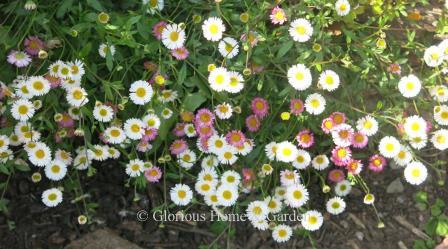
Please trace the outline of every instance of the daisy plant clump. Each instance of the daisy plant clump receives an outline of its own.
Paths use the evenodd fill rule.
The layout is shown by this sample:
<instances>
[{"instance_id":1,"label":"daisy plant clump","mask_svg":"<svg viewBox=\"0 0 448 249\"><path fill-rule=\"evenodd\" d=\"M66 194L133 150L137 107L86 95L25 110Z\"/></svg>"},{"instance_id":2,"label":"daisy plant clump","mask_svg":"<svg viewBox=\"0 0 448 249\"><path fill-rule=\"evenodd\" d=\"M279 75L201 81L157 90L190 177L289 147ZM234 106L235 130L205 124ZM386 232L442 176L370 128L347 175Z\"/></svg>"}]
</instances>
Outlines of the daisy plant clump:
<instances>
[{"instance_id":1,"label":"daisy plant clump","mask_svg":"<svg viewBox=\"0 0 448 249\"><path fill-rule=\"evenodd\" d=\"M369 182L379 174L389 174L396 165L409 187L426 184L431 173L441 184L444 162L439 157L448 149L448 91L447 80L448 40L437 40L446 31L441 24L428 31L418 29L419 23L406 15L421 1L398 1L395 7L370 1L339 0L335 1L270 1L228 0L208 2L205 9L202 1L122 1L127 11L101 1L74 2L70 1L48 1L32 8L11 4L0 5L1 11L7 13L1 33L11 33L10 38L1 40L0 111L0 174L8 175L8 180L0 188L7 189L10 178L21 171L28 172L33 183L46 186L41 194L42 204L51 207L82 204L83 213L76 215L80 225L91 221L95 205L86 205L95 175L115 170L126 176L124 186L132 188L136 202L148 184L158 184L163 189L163 203L156 208L176 210L205 206L219 213L238 211L246 216L256 230L269 230L275 242L284 243L291 239L297 229L309 237L351 206L347 199L352 189L357 188L365 194L354 203L364 203L383 225L375 206L384 193L369 187ZM300 217L295 221L282 221L273 217L294 212ZM30 10L40 14L25 17L26 30L15 20ZM57 8L54 14L45 13L48 8Z\"/></svg>"}]
</instances>

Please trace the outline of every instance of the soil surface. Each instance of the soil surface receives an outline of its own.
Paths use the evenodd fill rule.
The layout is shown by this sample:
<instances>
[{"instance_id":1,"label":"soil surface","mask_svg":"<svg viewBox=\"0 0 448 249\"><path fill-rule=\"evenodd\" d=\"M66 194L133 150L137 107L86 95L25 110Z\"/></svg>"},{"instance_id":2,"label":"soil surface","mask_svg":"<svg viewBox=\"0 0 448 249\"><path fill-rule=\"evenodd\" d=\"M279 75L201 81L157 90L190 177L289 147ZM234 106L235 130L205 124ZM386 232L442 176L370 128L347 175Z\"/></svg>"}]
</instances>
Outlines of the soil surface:
<instances>
[{"instance_id":1,"label":"soil surface","mask_svg":"<svg viewBox=\"0 0 448 249\"><path fill-rule=\"evenodd\" d=\"M40 194L46 184L34 184L29 179L29 174L16 175L10 183L6 196L10 201L8 215L0 215L0 249L45 248L63 248L75 240L98 229L109 228L125 239L143 248L199 248L213 243L221 248L312 248L309 239L296 234L288 243L280 244L274 242L269 231L260 232L256 230L247 222L232 223L231 236L227 236L227 231L218 237L219 232L213 233L210 222L166 222L162 226L151 218L144 222L138 220L136 215L139 210L150 210L163 196L159 187L154 185L148 188L148 195L141 194L138 202L133 201L133 189L124 187L125 181L122 168L115 165L103 165L93 177L80 179L86 183L85 189L91 189L91 200L98 200L99 206L92 225L78 225L77 220L80 211L75 204L65 201L56 208L47 208L40 202ZM363 194L355 188L347 199L347 211L338 216L324 215L326 219L322 228L313 235L317 248L330 249L377 249L412 248L413 241L420 238L425 238L425 234L419 234L417 230L424 231L424 225L428 218L429 210L420 211L415 204L414 195L419 190L427 191L431 201L438 197L448 201L448 188L435 186L436 179L430 179L422 186L414 187L404 182L402 175L403 169L388 168L381 174L369 173L364 176L376 198L376 207L385 225L385 228L377 228L378 221L372 207L362 204ZM385 193L388 186L399 178L405 188L395 185L394 190L398 193ZM319 210L323 210L323 196L310 196ZM190 210L188 212L207 213L206 209L201 210ZM318 189L309 191L318 194Z\"/></svg>"}]
</instances>

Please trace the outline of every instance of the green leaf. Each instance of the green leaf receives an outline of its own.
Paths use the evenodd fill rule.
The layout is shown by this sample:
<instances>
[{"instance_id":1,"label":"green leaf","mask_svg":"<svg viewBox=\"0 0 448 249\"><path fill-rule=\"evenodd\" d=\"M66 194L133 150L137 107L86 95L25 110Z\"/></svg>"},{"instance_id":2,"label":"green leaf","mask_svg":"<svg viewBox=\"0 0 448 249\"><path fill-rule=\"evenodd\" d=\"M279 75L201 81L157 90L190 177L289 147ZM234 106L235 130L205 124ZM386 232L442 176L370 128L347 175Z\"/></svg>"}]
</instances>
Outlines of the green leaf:
<instances>
[{"instance_id":1,"label":"green leaf","mask_svg":"<svg viewBox=\"0 0 448 249\"><path fill-rule=\"evenodd\" d=\"M104 8L98 0L87 0L87 4L93 8L98 11L104 11Z\"/></svg>"},{"instance_id":2,"label":"green leaf","mask_svg":"<svg viewBox=\"0 0 448 249\"><path fill-rule=\"evenodd\" d=\"M112 71L113 69L113 63L112 56L109 50L106 55L106 65L109 71Z\"/></svg>"},{"instance_id":3,"label":"green leaf","mask_svg":"<svg viewBox=\"0 0 448 249\"><path fill-rule=\"evenodd\" d=\"M282 58L292 47L294 44L295 43L291 40L287 42L282 45L278 51L276 57L278 59Z\"/></svg>"},{"instance_id":4,"label":"green leaf","mask_svg":"<svg viewBox=\"0 0 448 249\"><path fill-rule=\"evenodd\" d=\"M15 164L15 168L19 170L20 171L26 172L31 170L28 164Z\"/></svg>"},{"instance_id":5,"label":"green leaf","mask_svg":"<svg viewBox=\"0 0 448 249\"><path fill-rule=\"evenodd\" d=\"M56 15L56 17L60 18L64 16L67 12L72 7L74 0L63 0L61 4L57 10Z\"/></svg>"},{"instance_id":6,"label":"green leaf","mask_svg":"<svg viewBox=\"0 0 448 249\"><path fill-rule=\"evenodd\" d=\"M436 234L440 236L444 236L448 235L448 219L446 218L442 218L441 220L440 218L437 224L436 230Z\"/></svg>"},{"instance_id":7,"label":"green leaf","mask_svg":"<svg viewBox=\"0 0 448 249\"><path fill-rule=\"evenodd\" d=\"M200 105L206 101L206 98L202 95L199 93L195 93L193 94L188 94L185 99L183 103L187 111L195 111Z\"/></svg>"},{"instance_id":8,"label":"green leaf","mask_svg":"<svg viewBox=\"0 0 448 249\"><path fill-rule=\"evenodd\" d=\"M6 175L10 175L10 171L7 166L7 164L1 164L0 167L0 172L6 174Z\"/></svg>"},{"instance_id":9,"label":"green leaf","mask_svg":"<svg viewBox=\"0 0 448 249\"><path fill-rule=\"evenodd\" d=\"M182 68L180 69L178 74L177 81L178 84L182 84L185 81L187 73L186 64L183 64Z\"/></svg>"},{"instance_id":10,"label":"green leaf","mask_svg":"<svg viewBox=\"0 0 448 249\"><path fill-rule=\"evenodd\" d=\"M222 233L228 226L226 222L222 221L216 221L212 223L210 227L210 231L218 235ZM219 218L215 217L213 217L217 219ZM215 212L214 215L217 215Z\"/></svg>"}]
</instances>

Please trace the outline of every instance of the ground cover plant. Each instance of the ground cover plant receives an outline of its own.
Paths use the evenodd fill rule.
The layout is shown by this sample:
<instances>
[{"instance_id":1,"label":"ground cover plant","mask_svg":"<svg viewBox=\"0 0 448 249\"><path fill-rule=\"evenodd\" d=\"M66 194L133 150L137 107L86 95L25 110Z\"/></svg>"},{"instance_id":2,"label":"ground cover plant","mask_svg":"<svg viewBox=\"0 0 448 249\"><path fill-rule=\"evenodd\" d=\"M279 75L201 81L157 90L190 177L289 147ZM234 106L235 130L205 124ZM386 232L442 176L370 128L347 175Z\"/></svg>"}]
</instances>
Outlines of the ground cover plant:
<instances>
[{"instance_id":1,"label":"ground cover plant","mask_svg":"<svg viewBox=\"0 0 448 249\"><path fill-rule=\"evenodd\" d=\"M417 190L430 179L443 187L446 167L443 156L448 146L448 95L447 78L448 40L443 38L447 31L444 3L424 1L323 1L318 0L288 1L191 0L185 1L146 0L142 1L49 0L45 1L12 1L0 4L2 18L0 29L1 86L0 95L0 171L2 175L0 208L5 214L12 199L5 196L9 184L18 174L27 174L33 182L46 188L39 194L41 205L56 208L63 202L70 202L79 208L78 221L80 225L89 224L95 219L96 202L88 198L93 184L86 186L83 180L96 176L108 163L121 168L127 179L123 187L133 189L133 197L137 202L148 185L159 185L163 190L163 201L150 211L167 210L182 217L190 210L205 206L224 217L227 212L244 214L255 229L269 231L276 242L283 243L296 236L312 237L329 216L338 216L350 207L345 200L354 187L364 193L358 201L376 217L379 229L385 225L375 204L384 194L371 187L369 180L380 174L387 174L391 165L400 167L407 187ZM420 11L436 4L444 9L429 27ZM446 236L446 219L441 210L433 220L442 224L436 235ZM293 222L273 218L293 211L301 218Z\"/></svg>"}]
</instances>

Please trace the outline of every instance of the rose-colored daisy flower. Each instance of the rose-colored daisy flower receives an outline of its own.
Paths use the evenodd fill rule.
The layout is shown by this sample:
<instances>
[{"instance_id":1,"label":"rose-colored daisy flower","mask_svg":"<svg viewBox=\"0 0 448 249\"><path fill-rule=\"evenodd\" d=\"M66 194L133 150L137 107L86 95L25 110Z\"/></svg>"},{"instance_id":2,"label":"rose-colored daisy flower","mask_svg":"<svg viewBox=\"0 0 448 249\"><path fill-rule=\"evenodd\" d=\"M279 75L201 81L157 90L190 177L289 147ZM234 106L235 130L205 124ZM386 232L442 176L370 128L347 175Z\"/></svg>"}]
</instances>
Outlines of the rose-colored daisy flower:
<instances>
[{"instance_id":1,"label":"rose-colored daisy flower","mask_svg":"<svg viewBox=\"0 0 448 249\"><path fill-rule=\"evenodd\" d=\"M26 53L25 52L12 50L8 55L7 58L8 63L14 65L19 68L28 66L31 62L32 60L30 56Z\"/></svg>"},{"instance_id":2,"label":"rose-colored daisy flower","mask_svg":"<svg viewBox=\"0 0 448 249\"><path fill-rule=\"evenodd\" d=\"M323 133L328 134L332 131L335 126L335 125L332 119L330 118L326 118L322 120L321 129L325 132Z\"/></svg>"},{"instance_id":3,"label":"rose-colored daisy flower","mask_svg":"<svg viewBox=\"0 0 448 249\"><path fill-rule=\"evenodd\" d=\"M157 38L155 39L161 40L162 38L162 33L165 28L167 24L165 21L161 21L159 22L153 26L152 31L153 35Z\"/></svg>"},{"instance_id":4,"label":"rose-colored daisy flower","mask_svg":"<svg viewBox=\"0 0 448 249\"><path fill-rule=\"evenodd\" d=\"M150 129L145 129L145 132L142 138L143 139L141 140L146 142L155 140L158 134L158 130L154 128L148 128Z\"/></svg>"},{"instance_id":5,"label":"rose-colored daisy flower","mask_svg":"<svg viewBox=\"0 0 448 249\"><path fill-rule=\"evenodd\" d=\"M387 164L387 162L385 158L377 154L375 154L369 158L369 164L368 168L373 171L377 172L381 172Z\"/></svg>"},{"instance_id":6,"label":"rose-colored daisy flower","mask_svg":"<svg viewBox=\"0 0 448 249\"><path fill-rule=\"evenodd\" d=\"M333 163L338 166L347 166L347 165L351 159L352 153L349 147L344 147L338 146L334 148L331 153L332 153L331 158L330 158Z\"/></svg>"},{"instance_id":7,"label":"rose-colored daisy flower","mask_svg":"<svg viewBox=\"0 0 448 249\"><path fill-rule=\"evenodd\" d=\"M152 149L152 145L149 143L144 141L140 141L137 146L138 147L136 147L139 152L147 152Z\"/></svg>"},{"instance_id":8,"label":"rose-colored daisy flower","mask_svg":"<svg viewBox=\"0 0 448 249\"><path fill-rule=\"evenodd\" d=\"M359 174L362 170L363 166L360 160L351 159L348 163L347 165L347 169L349 173L353 173L351 174L355 175Z\"/></svg>"},{"instance_id":9,"label":"rose-colored daisy flower","mask_svg":"<svg viewBox=\"0 0 448 249\"><path fill-rule=\"evenodd\" d=\"M195 117L195 121L194 121L196 126L212 126L215 119L214 113L205 108L203 108L198 111Z\"/></svg>"},{"instance_id":10,"label":"rose-colored daisy flower","mask_svg":"<svg viewBox=\"0 0 448 249\"><path fill-rule=\"evenodd\" d=\"M25 50L29 55L36 56L38 55L39 51L44 49L45 47L45 43L40 39L36 36L31 36L29 37L24 40Z\"/></svg>"},{"instance_id":11,"label":"rose-colored daisy flower","mask_svg":"<svg viewBox=\"0 0 448 249\"><path fill-rule=\"evenodd\" d=\"M364 148L368 143L368 137L364 134L361 132L354 132L353 136L352 137L352 146L356 148Z\"/></svg>"},{"instance_id":12,"label":"rose-colored daisy flower","mask_svg":"<svg viewBox=\"0 0 448 249\"><path fill-rule=\"evenodd\" d=\"M339 169L333 169L329 172L328 177L328 179L333 182L336 183L340 182L345 179L345 175L344 171L343 171Z\"/></svg>"},{"instance_id":13,"label":"rose-colored daisy flower","mask_svg":"<svg viewBox=\"0 0 448 249\"><path fill-rule=\"evenodd\" d=\"M186 141L182 139L174 140L170 147L170 150L171 154L176 155L178 155L185 151L188 147L187 143Z\"/></svg>"},{"instance_id":14,"label":"rose-colored daisy flower","mask_svg":"<svg viewBox=\"0 0 448 249\"><path fill-rule=\"evenodd\" d=\"M202 126L195 125L196 131L199 135L200 137L204 137L208 138L214 134L215 132L214 127L210 125L211 126L201 125Z\"/></svg>"},{"instance_id":15,"label":"rose-colored daisy flower","mask_svg":"<svg viewBox=\"0 0 448 249\"><path fill-rule=\"evenodd\" d=\"M314 136L312 132L308 129L306 129L301 131L300 131L296 137L296 139L298 143L299 146L303 148L307 148L311 147L314 143Z\"/></svg>"},{"instance_id":16,"label":"rose-colored daisy flower","mask_svg":"<svg viewBox=\"0 0 448 249\"><path fill-rule=\"evenodd\" d=\"M346 115L344 113L338 112L333 112L330 116L330 117L333 121L335 126L337 126L346 122Z\"/></svg>"},{"instance_id":17,"label":"rose-colored daisy flower","mask_svg":"<svg viewBox=\"0 0 448 249\"><path fill-rule=\"evenodd\" d=\"M238 147L239 147L243 146L245 141L246 141L245 135L241 131L235 130L233 131L231 131L226 134L226 141L233 146Z\"/></svg>"},{"instance_id":18,"label":"rose-colored daisy flower","mask_svg":"<svg viewBox=\"0 0 448 249\"><path fill-rule=\"evenodd\" d=\"M252 100L251 105L252 112L256 115L261 118L263 118L268 114L269 110L269 106L268 101L260 97L257 97Z\"/></svg>"},{"instance_id":19,"label":"rose-colored daisy flower","mask_svg":"<svg viewBox=\"0 0 448 249\"><path fill-rule=\"evenodd\" d=\"M74 121L69 114L65 113L62 116L62 118L58 123L59 126L63 128L69 128L74 127L75 122Z\"/></svg>"},{"instance_id":20,"label":"rose-colored daisy flower","mask_svg":"<svg viewBox=\"0 0 448 249\"><path fill-rule=\"evenodd\" d=\"M171 50L171 55L177 59L178 60L184 60L189 56L189 52L185 47L182 47L178 48Z\"/></svg>"},{"instance_id":21,"label":"rose-colored daisy flower","mask_svg":"<svg viewBox=\"0 0 448 249\"><path fill-rule=\"evenodd\" d=\"M303 112L304 108L304 105L302 100L298 99L292 99L290 103L290 111L292 114L299 115Z\"/></svg>"},{"instance_id":22,"label":"rose-colored daisy flower","mask_svg":"<svg viewBox=\"0 0 448 249\"><path fill-rule=\"evenodd\" d=\"M200 136L197 141L197 146L200 151L205 152L205 153L209 151L208 141L210 136L206 137L208 136Z\"/></svg>"},{"instance_id":23,"label":"rose-colored daisy flower","mask_svg":"<svg viewBox=\"0 0 448 249\"><path fill-rule=\"evenodd\" d=\"M178 137L186 136L185 135L185 133L184 128L186 124L184 123L177 123L173 131L174 135Z\"/></svg>"},{"instance_id":24,"label":"rose-colored daisy flower","mask_svg":"<svg viewBox=\"0 0 448 249\"><path fill-rule=\"evenodd\" d=\"M158 183L162 176L162 172L160 168L156 166L153 166L145 170L144 174L147 180L152 183Z\"/></svg>"},{"instance_id":25,"label":"rose-colored daisy flower","mask_svg":"<svg viewBox=\"0 0 448 249\"><path fill-rule=\"evenodd\" d=\"M287 21L287 17L285 11L281 8L278 6L277 6L271 11L270 18L272 23L274 24L278 24L282 25L283 23Z\"/></svg>"},{"instance_id":26,"label":"rose-colored daisy flower","mask_svg":"<svg viewBox=\"0 0 448 249\"><path fill-rule=\"evenodd\" d=\"M261 124L259 118L255 115L250 115L245 119L247 129L251 132L255 132L259 130Z\"/></svg>"}]
</instances>

